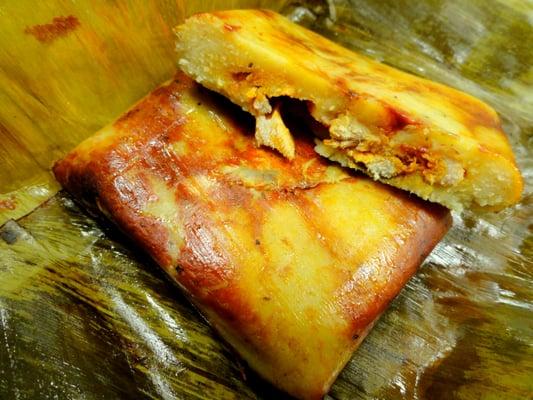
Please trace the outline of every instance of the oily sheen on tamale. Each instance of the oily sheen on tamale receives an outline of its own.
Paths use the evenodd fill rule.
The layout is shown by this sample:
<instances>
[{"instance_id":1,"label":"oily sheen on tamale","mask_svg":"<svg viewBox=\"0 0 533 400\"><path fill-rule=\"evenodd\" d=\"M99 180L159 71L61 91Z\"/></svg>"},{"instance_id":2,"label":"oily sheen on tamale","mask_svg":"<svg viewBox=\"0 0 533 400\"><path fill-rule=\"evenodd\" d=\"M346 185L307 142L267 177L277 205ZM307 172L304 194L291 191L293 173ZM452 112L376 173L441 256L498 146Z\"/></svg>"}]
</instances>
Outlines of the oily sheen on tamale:
<instances>
[{"instance_id":1,"label":"oily sheen on tamale","mask_svg":"<svg viewBox=\"0 0 533 400\"><path fill-rule=\"evenodd\" d=\"M253 121L247 120L247 115L179 72L173 80L156 89L116 121L82 143L53 167L56 177L66 190L87 207L102 213L111 220L162 267L238 354L262 376L293 396L304 399L316 399L322 397L378 317L449 228L450 216L446 210L360 176L354 176L315 154L312 140L296 135L294 160L290 162L270 150L256 147L253 138Z\"/></svg>"}]
</instances>

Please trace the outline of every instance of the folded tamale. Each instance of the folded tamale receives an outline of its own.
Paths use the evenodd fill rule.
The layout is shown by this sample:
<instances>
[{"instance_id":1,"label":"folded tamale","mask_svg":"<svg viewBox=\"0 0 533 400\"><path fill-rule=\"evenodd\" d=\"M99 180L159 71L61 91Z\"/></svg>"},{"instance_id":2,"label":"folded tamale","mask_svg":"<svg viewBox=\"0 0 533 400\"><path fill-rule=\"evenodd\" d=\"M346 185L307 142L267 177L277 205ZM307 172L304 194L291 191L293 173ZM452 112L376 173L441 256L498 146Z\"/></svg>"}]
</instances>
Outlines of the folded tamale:
<instances>
[{"instance_id":1,"label":"folded tamale","mask_svg":"<svg viewBox=\"0 0 533 400\"><path fill-rule=\"evenodd\" d=\"M350 51L292 22L275 12L264 10L233 10L194 15L176 28L179 63L184 72L206 87L221 93L256 117L256 137L258 142L276 149L289 159L294 156L294 142L283 121L282 105L289 99L296 99L304 103L308 117L317 137L316 152L346 166L363 171L373 178L453 209L474 208L498 210L519 201L523 185L511 148L495 111L480 100L454 89L403 72Z\"/></svg>"},{"instance_id":2,"label":"folded tamale","mask_svg":"<svg viewBox=\"0 0 533 400\"><path fill-rule=\"evenodd\" d=\"M316 154L312 140L304 134L294 136L294 157L291 162L266 148L257 148L253 138L254 124L248 115L221 97L201 87L179 72L173 80L156 89L116 121L82 143L53 167L59 182L82 204L105 215L160 265L232 347L259 374L295 397L313 399L323 396L376 320L450 226L450 215L445 209L364 177L349 173Z\"/></svg>"}]
</instances>

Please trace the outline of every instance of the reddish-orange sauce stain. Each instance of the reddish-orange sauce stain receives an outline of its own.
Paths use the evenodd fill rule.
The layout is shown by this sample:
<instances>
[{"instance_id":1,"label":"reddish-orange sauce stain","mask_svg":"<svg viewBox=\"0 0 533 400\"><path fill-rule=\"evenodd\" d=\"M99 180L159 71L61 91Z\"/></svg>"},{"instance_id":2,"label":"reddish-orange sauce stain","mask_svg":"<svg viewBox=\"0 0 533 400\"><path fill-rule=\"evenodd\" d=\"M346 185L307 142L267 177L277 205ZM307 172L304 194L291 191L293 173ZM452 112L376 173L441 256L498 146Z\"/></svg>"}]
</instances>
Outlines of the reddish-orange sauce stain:
<instances>
[{"instance_id":1,"label":"reddish-orange sauce stain","mask_svg":"<svg viewBox=\"0 0 533 400\"><path fill-rule=\"evenodd\" d=\"M227 31L231 32L236 31L240 29L241 29L241 27L236 25L233 25L225 23L224 25L224 29Z\"/></svg>"},{"instance_id":2,"label":"reddish-orange sauce stain","mask_svg":"<svg viewBox=\"0 0 533 400\"><path fill-rule=\"evenodd\" d=\"M389 129L391 133L393 133L403 129L408 125L414 125L418 123L409 116L399 110L394 108L390 106L386 106L388 112L390 117L390 124Z\"/></svg>"},{"instance_id":3,"label":"reddish-orange sauce stain","mask_svg":"<svg viewBox=\"0 0 533 400\"><path fill-rule=\"evenodd\" d=\"M0 200L0 210L13 210L16 208L17 204L17 202L15 198L14 197L10 197L10 198L2 200Z\"/></svg>"},{"instance_id":4,"label":"reddish-orange sauce stain","mask_svg":"<svg viewBox=\"0 0 533 400\"><path fill-rule=\"evenodd\" d=\"M256 10L256 13L270 19L275 19L277 14L272 11L264 9L258 9L260 10Z\"/></svg>"},{"instance_id":5,"label":"reddish-orange sauce stain","mask_svg":"<svg viewBox=\"0 0 533 400\"><path fill-rule=\"evenodd\" d=\"M61 16L53 18L51 23L27 27L24 31L24 33L32 35L41 43L50 43L58 38L66 35L70 32L74 31L80 24L79 20L73 15Z\"/></svg>"},{"instance_id":6,"label":"reddish-orange sauce stain","mask_svg":"<svg viewBox=\"0 0 533 400\"><path fill-rule=\"evenodd\" d=\"M236 81L240 82L247 79L246 78L253 72L245 71L241 71L243 72L235 72L231 74L233 79Z\"/></svg>"}]
</instances>

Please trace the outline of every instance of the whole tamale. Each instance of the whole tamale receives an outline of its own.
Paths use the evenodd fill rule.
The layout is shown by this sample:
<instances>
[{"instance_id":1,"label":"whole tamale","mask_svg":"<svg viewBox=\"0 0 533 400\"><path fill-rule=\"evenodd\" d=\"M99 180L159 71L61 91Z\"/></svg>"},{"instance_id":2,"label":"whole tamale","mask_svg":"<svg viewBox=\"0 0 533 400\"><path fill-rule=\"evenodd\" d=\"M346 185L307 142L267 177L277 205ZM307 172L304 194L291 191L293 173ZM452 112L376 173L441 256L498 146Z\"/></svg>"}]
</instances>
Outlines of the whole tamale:
<instances>
[{"instance_id":1,"label":"whole tamale","mask_svg":"<svg viewBox=\"0 0 533 400\"><path fill-rule=\"evenodd\" d=\"M282 389L299 398L319 398L325 394L338 374L378 317L446 231L450 221L449 214L444 208L424 202L359 176L353 176L314 153L312 141L303 137L296 142L296 157L291 163L271 151L256 147L244 115L196 84L181 72L173 80L157 89L112 124L81 144L54 167L55 176L67 190L90 208L102 212L149 254L185 292L208 320L253 369Z\"/></svg>"}]
</instances>

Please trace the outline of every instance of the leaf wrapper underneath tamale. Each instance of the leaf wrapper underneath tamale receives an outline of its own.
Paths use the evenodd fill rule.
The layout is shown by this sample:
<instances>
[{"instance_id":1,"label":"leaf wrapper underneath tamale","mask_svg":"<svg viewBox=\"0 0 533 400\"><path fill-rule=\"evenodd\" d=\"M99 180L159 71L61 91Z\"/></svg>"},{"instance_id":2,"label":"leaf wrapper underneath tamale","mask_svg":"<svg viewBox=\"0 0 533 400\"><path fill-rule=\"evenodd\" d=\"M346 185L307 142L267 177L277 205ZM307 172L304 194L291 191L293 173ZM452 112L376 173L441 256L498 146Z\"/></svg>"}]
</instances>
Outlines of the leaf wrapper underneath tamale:
<instances>
[{"instance_id":1,"label":"leaf wrapper underneath tamale","mask_svg":"<svg viewBox=\"0 0 533 400\"><path fill-rule=\"evenodd\" d=\"M54 167L56 178L74 197L91 209L98 209L149 254L186 293L208 320L253 369L280 388L299 398L319 398L323 396L377 318L448 229L451 218L446 210L362 177L351 175L316 155L311 139L296 136L294 161L290 162L270 150L256 147L253 140L253 125L246 115L180 73L174 79L154 91L115 122L81 144Z\"/></svg>"}]
</instances>

